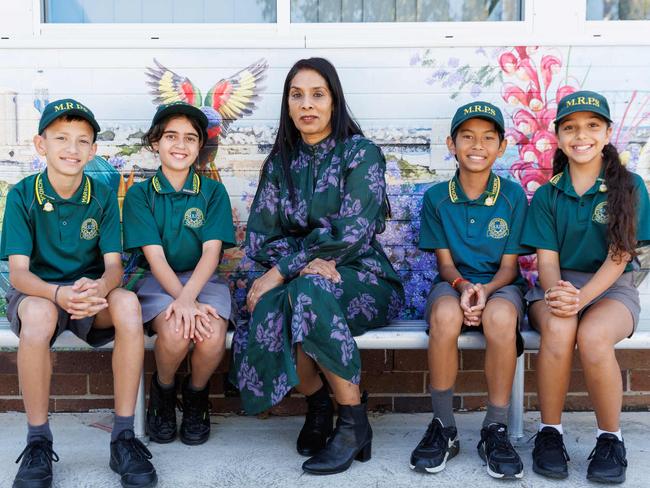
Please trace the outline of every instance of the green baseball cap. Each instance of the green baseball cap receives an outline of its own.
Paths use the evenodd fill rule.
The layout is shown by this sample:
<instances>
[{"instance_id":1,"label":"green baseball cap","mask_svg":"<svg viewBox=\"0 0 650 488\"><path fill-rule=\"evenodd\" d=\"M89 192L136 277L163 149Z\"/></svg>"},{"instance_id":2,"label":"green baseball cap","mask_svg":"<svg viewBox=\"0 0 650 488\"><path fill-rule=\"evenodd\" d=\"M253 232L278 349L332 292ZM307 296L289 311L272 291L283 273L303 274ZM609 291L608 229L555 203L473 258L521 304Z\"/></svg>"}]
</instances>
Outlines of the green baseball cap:
<instances>
[{"instance_id":1,"label":"green baseball cap","mask_svg":"<svg viewBox=\"0 0 650 488\"><path fill-rule=\"evenodd\" d=\"M604 118L611 123L610 109L606 98L598 93L591 91L577 91L562 98L558 104L557 113L555 121L556 126L565 116L577 112L592 112Z\"/></svg>"},{"instance_id":2,"label":"green baseball cap","mask_svg":"<svg viewBox=\"0 0 650 488\"><path fill-rule=\"evenodd\" d=\"M54 101L46 105L42 113L37 133L42 134L47 127L58 118L64 116L76 116L85 119L93 128L95 135L101 130L99 125L96 120L92 111L88 107L73 99L69 98Z\"/></svg>"},{"instance_id":3,"label":"green baseball cap","mask_svg":"<svg viewBox=\"0 0 650 488\"><path fill-rule=\"evenodd\" d=\"M501 133L505 131L504 119L501 110L492 104L484 101L475 101L462 106L458 108L452 120L450 133L453 134L465 121L475 118L480 118L494 122Z\"/></svg>"},{"instance_id":4,"label":"green baseball cap","mask_svg":"<svg viewBox=\"0 0 650 488\"><path fill-rule=\"evenodd\" d=\"M173 115L185 115L192 118L198 122L203 132L203 141L207 141L207 130L209 123L208 119L204 112L197 107L182 101L178 101L165 104L158 106L158 107L152 121L152 127L168 116Z\"/></svg>"}]
</instances>

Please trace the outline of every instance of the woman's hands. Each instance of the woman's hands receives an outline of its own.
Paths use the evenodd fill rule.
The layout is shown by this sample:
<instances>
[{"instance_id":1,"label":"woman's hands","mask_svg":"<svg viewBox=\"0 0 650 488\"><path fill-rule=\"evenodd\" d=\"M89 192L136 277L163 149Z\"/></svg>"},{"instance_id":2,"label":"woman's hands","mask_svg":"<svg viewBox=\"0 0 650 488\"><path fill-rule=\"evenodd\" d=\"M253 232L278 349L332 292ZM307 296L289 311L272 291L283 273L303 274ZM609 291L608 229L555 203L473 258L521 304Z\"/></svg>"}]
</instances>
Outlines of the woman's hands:
<instances>
[{"instance_id":1,"label":"woman's hands","mask_svg":"<svg viewBox=\"0 0 650 488\"><path fill-rule=\"evenodd\" d=\"M254 281L247 295L247 306L250 313L252 313L257 303L263 295L272 289L284 283L284 278L277 268L273 267L259 278Z\"/></svg>"},{"instance_id":2,"label":"woman's hands","mask_svg":"<svg viewBox=\"0 0 650 488\"><path fill-rule=\"evenodd\" d=\"M559 280L556 285L549 288L545 291L544 300L551 313L559 317L568 317L576 315L584 306L581 301L580 292L571 282L563 280Z\"/></svg>"},{"instance_id":3,"label":"woman's hands","mask_svg":"<svg viewBox=\"0 0 650 488\"><path fill-rule=\"evenodd\" d=\"M336 262L333 260L324 260L320 258L316 258L301 270L300 275L303 276L309 274L316 274L324 277L335 283L339 283L341 281L341 277L339 273L336 269Z\"/></svg>"},{"instance_id":4,"label":"woman's hands","mask_svg":"<svg viewBox=\"0 0 650 488\"><path fill-rule=\"evenodd\" d=\"M484 285L480 284L473 284L466 281L458 285L461 293L460 301L460 305L464 315L463 323L468 326L475 327L479 326L481 322L482 312L485 308L487 297L486 291Z\"/></svg>"}]
</instances>

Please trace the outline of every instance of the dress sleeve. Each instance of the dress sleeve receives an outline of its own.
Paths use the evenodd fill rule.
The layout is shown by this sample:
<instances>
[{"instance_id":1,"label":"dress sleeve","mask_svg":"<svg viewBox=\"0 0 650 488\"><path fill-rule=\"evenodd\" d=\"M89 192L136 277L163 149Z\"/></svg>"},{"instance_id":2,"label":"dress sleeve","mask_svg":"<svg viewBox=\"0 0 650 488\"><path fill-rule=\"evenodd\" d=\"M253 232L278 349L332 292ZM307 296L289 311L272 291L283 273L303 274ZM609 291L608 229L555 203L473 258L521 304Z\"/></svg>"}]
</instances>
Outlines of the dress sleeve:
<instances>
[{"instance_id":1,"label":"dress sleeve","mask_svg":"<svg viewBox=\"0 0 650 488\"><path fill-rule=\"evenodd\" d=\"M537 249L544 249L559 252L559 246L555 226L555 217L552 206L553 206L551 195L554 190L550 183L537 189L530 206L528 210L528 216L525 223L521 242L523 246L527 246Z\"/></svg>"},{"instance_id":2,"label":"dress sleeve","mask_svg":"<svg viewBox=\"0 0 650 488\"><path fill-rule=\"evenodd\" d=\"M278 164L277 160L268 162L264 170L254 199L251 208L247 224L246 247L247 256L251 259L268 268L275 266L283 257L291 255L300 248L295 238L284 235L280 220L280 187L273 167Z\"/></svg>"},{"instance_id":3,"label":"dress sleeve","mask_svg":"<svg viewBox=\"0 0 650 488\"><path fill-rule=\"evenodd\" d=\"M355 259L368 250L377 232L384 224L385 212L386 185L384 176L385 172L385 159L379 148L373 144L364 144L351 158L346 168L345 180L339 212L331 218L320 220L321 226L312 230L301 242L301 247L298 251L284 257L278 263L278 269L285 278L293 277L313 259L318 258L333 260L340 265Z\"/></svg>"}]
</instances>

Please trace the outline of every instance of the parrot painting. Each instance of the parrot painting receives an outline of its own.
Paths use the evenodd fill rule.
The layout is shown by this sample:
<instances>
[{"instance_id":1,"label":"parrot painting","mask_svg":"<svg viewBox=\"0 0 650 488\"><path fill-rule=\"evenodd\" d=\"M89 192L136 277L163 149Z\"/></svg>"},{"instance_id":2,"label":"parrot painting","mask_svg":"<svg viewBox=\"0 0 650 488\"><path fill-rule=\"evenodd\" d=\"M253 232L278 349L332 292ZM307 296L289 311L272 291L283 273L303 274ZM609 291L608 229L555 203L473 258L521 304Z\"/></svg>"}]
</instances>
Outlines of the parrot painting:
<instances>
[{"instance_id":1,"label":"parrot painting","mask_svg":"<svg viewBox=\"0 0 650 488\"><path fill-rule=\"evenodd\" d=\"M220 179L216 170L215 161L220 136L226 135L231 124L242 117L250 115L256 107L256 102L262 89L261 83L264 79L268 64L265 59L261 59L231 76L217 82L203 98L200 90L189 79L174 72L165 67L154 58L155 67L148 67L146 73L148 79L147 84L151 89L155 104L164 104L178 101L182 101L193 105L201 109L206 115L209 121L207 141L199 156L199 170L209 174L216 179Z\"/></svg>"}]
</instances>

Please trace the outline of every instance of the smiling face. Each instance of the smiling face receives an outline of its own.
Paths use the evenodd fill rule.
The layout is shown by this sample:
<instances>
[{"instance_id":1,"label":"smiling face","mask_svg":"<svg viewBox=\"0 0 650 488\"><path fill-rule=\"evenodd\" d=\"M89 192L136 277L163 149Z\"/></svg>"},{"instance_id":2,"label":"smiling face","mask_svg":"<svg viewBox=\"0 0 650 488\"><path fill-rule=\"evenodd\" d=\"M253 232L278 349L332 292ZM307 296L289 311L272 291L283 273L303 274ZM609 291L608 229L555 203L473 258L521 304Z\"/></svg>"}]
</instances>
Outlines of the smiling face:
<instances>
[{"instance_id":1,"label":"smiling face","mask_svg":"<svg viewBox=\"0 0 650 488\"><path fill-rule=\"evenodd\" d=\"M309 144L317 143L328 136L331 132L331 121L333 106L333 99L326 80L315 70L305 69L298 72L293 78L290 83L288 98L289 115L304 141Z\"/></svg>"},{"instance_id":2,"label":"smiling face","mask_svg":"<svg viewBox=\"0 0 650 488\"><path fill-rule=\"evenodd\" d=\"M558 138L558 147L567 157L570 163L582 165L595 164L601 164L602 158L602 151L605 145L609 143L612 131L612 127L608 125L606 121L592 112L577 112L567 116L560 121L557 134Z\"/></svg>"},{"instance_id":3,"label":"smiling face","mask_svg":"<svg viewBox=\"0 0 650 488\"><path fill-rule=\"evenodd\" d=\"M478 118L473 118L463 123L456 132L455 138L447 136L447 146L452 155L456 156L461 170L477 173L489 171L496 159L503 155L508 142L500 139L494 123L490 121Z\"/></svg>"},{"instance_id":4,"label":"smiling face","mask_svg":"<svg viewBox=\"0 0 650 488\"><path fill-rule=\"evenodd\" d=\"M198 132L193 126L187 117L183 116L176 116L169 119L166 124L162 133L160 140L152 143L152 148L158 152L163 168L172 171L183 171L188 170L198 157L200 149L200 137Z\"/></svg>"},{"instance_id":5,"label":"smiling face","mask_svg":"<svg viewBox=\"0 0 650 488\"><path fill-rule=\"evenodd\" d=\"M35 135L34 144L38 153L46 158L49 176L62 176L73 177L81 174L85 166L95 155L97 147L93 141L94 137L94 131L91 125L85 120L68 119L61 117L52 122L44 131L42 135Z\"/></svg>"}]
</instances>

